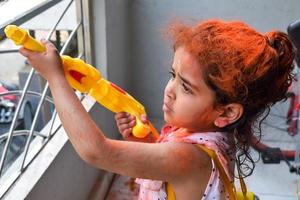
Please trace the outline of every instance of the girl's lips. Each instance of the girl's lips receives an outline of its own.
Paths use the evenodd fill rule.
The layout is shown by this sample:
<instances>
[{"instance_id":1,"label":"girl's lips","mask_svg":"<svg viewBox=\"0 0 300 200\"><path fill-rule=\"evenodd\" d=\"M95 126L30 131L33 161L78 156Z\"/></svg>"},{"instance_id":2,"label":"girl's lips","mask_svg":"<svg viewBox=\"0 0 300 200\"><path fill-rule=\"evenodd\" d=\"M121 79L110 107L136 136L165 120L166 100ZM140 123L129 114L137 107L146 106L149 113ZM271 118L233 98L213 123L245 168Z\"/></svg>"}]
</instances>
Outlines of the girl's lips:
<instances>
[{"instance_id":1,"label":"girl's lips","mask_svg":"<svg viewBox=\"0 0 300 200\"><path fill-rule=\"evenodd\" d=\"M172 111L172 110L168 104L164 103L163 106L163 108L162 108L164 112L168 112Z\"/></svg>"}]
</instances>

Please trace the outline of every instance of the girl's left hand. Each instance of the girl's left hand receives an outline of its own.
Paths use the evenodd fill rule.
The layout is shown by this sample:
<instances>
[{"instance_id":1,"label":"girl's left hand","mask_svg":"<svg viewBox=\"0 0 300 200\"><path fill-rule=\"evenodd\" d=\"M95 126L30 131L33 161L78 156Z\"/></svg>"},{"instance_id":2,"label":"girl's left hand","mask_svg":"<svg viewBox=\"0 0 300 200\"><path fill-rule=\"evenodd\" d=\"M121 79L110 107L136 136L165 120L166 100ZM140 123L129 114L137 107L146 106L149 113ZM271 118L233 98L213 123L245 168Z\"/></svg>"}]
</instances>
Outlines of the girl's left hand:
<instances>
[{"instance_id":1,"label":"girl's left hand","mask_svg":"<svg viewBox=\"0 0 300 200\"><path fill-rule=\"evenodd\" d=\"M129 139L127 138L132 137L132 130L135 125L136 125L136 121L135 116L129 114L129 113L124 112L120 112L115 114L115 118L119 131L123 137L125 139ZM144 123L148 123L148 120L146 115L141 115L141 121Z\"/></svg>"},{"instance_id":2,"label":"girl's left hand","mask_svg":"<svg viewBox=\"0 0 300 200\"><path fill-rule=\"evenodd\" d=\"M119 131L123 137L123 139L131 141L135 141L151 143L155 142L157 138L152 134L151 133L149 134L144 138L137 138L132 135L132 132L133 128L136 124L136 118L128 113L124 112L120 112L115 114L115 118ZM149 121L146 115L144 114L139 117L141 117L141 121L146 124L150 122Z\"/></svg>"},{"instance_id":3,"label":"girl's left hand","mask_svg":"<svg viewBox=\"0 0 300 200\"><path fill-rule=\"evenodd\" d=\"M32 67L36 69L44 78L50 82L52 77L54 77L58 75L64 75L63 69L62 66L62 61L55 46L50 42L45 40L41 40L41 43L46 46L46 51L41 53L39 52L34 52L29 50L22 47L18 50L24 56L28 58L28 61Z\"/></svg>"}]
</instances>

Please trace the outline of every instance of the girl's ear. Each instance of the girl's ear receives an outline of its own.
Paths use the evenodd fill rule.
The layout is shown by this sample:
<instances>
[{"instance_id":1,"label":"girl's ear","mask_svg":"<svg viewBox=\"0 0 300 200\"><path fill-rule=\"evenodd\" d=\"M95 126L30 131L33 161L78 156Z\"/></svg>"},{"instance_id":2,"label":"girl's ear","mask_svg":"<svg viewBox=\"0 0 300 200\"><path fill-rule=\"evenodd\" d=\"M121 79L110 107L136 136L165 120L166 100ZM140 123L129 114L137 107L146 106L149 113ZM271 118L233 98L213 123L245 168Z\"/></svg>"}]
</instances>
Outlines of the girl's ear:
<instances>
[{"instance_id":1,"label":"girl's ear","mask_svg":"<svg viewBox=\"0 0 300 200\"><path fill-rule=\"evenodd\" d=\"M222 128L235 122L240 119L240 118L242 115L244 110L242 105L237 103L231 103L219 108L218 109L220 112L219 116L215 119L214 124L215 126L219 128Z\"/></svg>"}]
</instances>

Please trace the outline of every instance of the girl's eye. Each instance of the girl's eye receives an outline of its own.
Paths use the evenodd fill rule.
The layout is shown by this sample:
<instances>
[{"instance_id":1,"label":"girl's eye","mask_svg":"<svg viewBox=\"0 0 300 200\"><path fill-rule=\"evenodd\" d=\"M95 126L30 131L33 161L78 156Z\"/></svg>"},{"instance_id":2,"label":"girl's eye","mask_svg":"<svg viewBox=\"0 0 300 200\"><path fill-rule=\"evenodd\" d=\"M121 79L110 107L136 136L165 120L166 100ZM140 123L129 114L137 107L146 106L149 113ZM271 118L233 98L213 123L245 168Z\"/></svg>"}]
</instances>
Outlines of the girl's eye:
<instances>
[{"instance_id":1,"label":"girl's eye","mask_svg":"<svg viewBox=\"0 0 300 200\"><path fill-rule=\"evenodd\" d=\"M181 84L181 85L184 92L188 94L193 94L193 91L187 86L186 85L183 81ZM174 71L169 71L169 72L171 75L171 80L174 80L176 77L176 75Z\"/></svg>"},{"instance_id":2,"label":"girl's eye","mask_svg":"<svg viewBox=\"0 0 300 200\"><path fill-rule=\"evenodd\" d=\"M192 94L192 90L190 88L185 85L185 83L182 83L182 87L184 91L185 92L189 94Z\"/></svg>"},{"instance_id":3,"label":"girl's eye","mask_svg":"<svg viewBox=\"0 0 300 200\"><path fill-rule=\"evenodd\" d=\"M171 79L174 79L175 77L175 73L173 71L169 71L169 74L171 74Z\"/></svg>"}]
</instances>

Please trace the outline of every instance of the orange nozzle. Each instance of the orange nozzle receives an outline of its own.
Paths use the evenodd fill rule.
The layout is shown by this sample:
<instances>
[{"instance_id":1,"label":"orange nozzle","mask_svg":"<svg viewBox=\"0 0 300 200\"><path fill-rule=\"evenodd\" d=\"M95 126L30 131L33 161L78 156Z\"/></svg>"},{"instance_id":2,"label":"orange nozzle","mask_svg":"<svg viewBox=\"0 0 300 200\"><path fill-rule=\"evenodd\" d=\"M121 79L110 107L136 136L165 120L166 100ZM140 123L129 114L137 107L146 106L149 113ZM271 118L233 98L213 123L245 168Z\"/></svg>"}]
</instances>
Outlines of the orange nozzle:
<instances>
[{"instance_id":1,"label":"orange nozzle","mask_svg":"<svg viewBox=\"0 0 300 200\"><path fill-rule=\"evenodd\" d=\"M34 51L42 52L46 51L46 50L45 46L30 36L27 31L17 26L13 25L9 25L5 27L4 31L7 37L8 38L12 40L13 40L16 45L22 45L27 49Z\"/></svg>"},{"instance_id":2,"label":"orange nozzle","mask_svg":"<svg viewBox=\"0 0 300 200\"><path fill-rule=\"evenodd\" d=\"M17 26L13 25L9 25L5 27L4 31L7 37L15 42L16 45L20 45L23 44L26 39L27 32L23 29L19 29Z\"/></svg>"}]
</instances>

